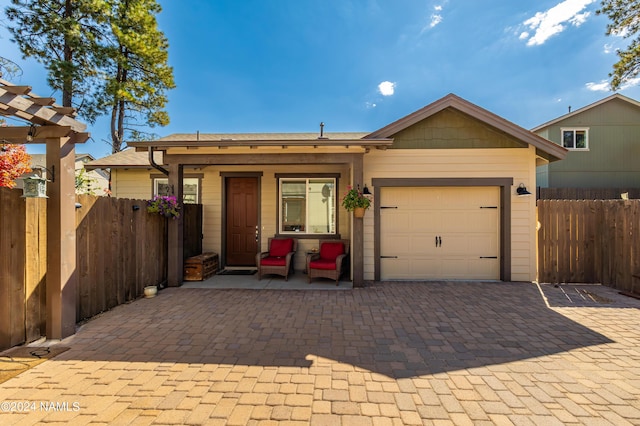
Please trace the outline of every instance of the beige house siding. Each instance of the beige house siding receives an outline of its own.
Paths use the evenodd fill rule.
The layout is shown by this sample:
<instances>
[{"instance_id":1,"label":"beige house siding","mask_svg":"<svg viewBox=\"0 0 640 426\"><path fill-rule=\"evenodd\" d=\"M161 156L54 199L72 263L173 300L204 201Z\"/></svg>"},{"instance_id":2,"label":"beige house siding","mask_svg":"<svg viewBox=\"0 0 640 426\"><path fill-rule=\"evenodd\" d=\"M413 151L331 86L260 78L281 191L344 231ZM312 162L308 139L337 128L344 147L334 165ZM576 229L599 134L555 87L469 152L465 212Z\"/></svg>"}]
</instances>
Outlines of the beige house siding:
<instances>
[{"instance_id":1,"label":"beige house siding","mask_svg":"<svg viewBox=\"0 0 640 426\"><path fill-rule=\"evenodd\" d=\"M112 181L112 195L117 198L134 199L149 199L152 195L152 182L150 177L153 172L152 169L112 169L111 175Z\"/></svg>"},{"instance_id":2,"label":"beige house siding","mask_svg":"<svg viewBox=\"0 0 640 426\"><path fill-rule=\"evenodd\" d=\"M520 197L515 195L515 188L522 182L529 188L535 188L535 147L525 148L481 149L436 149L418 150L414 149L374 150L364 157L364 183L370 183L375 178L478 178L501 177L513 178L514 186L511 190L512 195L511 202L512 225L511 229L512 255L512 281L532 281L536 278L535 257L535 196ZM364 221L364 280L374 280L374 223L373 214L366 214Z\"/></svg>"},{"instance_id":3,"label":"beige house siding","mask_svg":"<svg viewBox=\"0 0 640 426\"><path fill-rule=\"evenodd\" d=\"M220 173L261 173L261 219L261 251L268 251L268 238L274 236L277 230L277 183L276 174L302 174L323 173L340 174L336 207L339 219L339 232L343 238L350 238L350 222L348 213L340 206L340 199L350 181L348 166L332 165L281 165L279 166L229 166L222 168L205 167L195 172L203 175L200 190L203 209L203 251L220 253L222 248L222 193L223 179ZM112 173L112 193L117 198L149 199L152 194L152 176L159 175L155 169L133 170L114 169ZM319 246L319 240L315 238L300 238L294 268L299 271L304 269L305 253ZM192 170L185 170L185 175L189 174Z\"/></svg>"}]
</instances>

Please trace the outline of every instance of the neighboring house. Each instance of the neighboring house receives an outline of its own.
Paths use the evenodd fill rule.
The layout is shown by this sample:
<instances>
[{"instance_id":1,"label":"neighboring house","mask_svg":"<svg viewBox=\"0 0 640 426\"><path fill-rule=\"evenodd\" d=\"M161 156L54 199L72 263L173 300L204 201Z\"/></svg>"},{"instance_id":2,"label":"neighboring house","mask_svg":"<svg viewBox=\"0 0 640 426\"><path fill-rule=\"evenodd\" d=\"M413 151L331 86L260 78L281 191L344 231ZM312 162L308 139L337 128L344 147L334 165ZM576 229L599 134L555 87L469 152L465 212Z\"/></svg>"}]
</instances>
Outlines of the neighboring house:
<instances>
[{"instance_id":1,"label":"neighboring house","mask_svg":"<svg viewBox=\"0 0 640 426\"><path fill-rule=\"evenodd\" d=\"M351 238L351 272L355 287L362 285L364 280L440 280L444 279L530 281L536 279L536 222L535 197L517 195L517 187L536 188L536 165L565 158L565 149L465 100L451 94L373 133L267 134L176 134L154 141L129 143L141 152L129 150L89 163L88 168L111 168L113 194L118 197L149 199L165 183L175 190L181 174L196 188L193 197L203 204L203 246L205 250L219 252L222 266L253 266L256 252L267 250L267 239L276 234L299 238L295 269L304 269L304 253L318 246L319 239ZM372 206L363 219L356 219L341 207L341 197L351 185L366 186L373 194ZM149 152L154 153L154 161L169 173L168 177L150 165ZM172 286L182 281L176 269ZM178 221L171 221L170 226L180 227ZM175 232L175 241L180 241L180 232Z\"/></svg>"},{"instance_id":2,"label":"neighboring house","mask_svg":"<svg viewBox=\"0 0 640 426\"><path fill-rule=\"evenodd\" d=\"M109 184L109 173L101 169L85 170L85 164L96 159L91 154L76 154L75 165L76 180L82 179L83 183L80 188L77 188L77 192L85 193L89 193L100 196L108 194ZM18 189L23 187L22 179L31 176L39 176L44 178L51 179L51 175L47 172L51 169L47 165L46 158L46 154L30 154L31 158L31 166L32 172L23 175L16 181Z\"/></svg>"},{"instance_id":3,"label":"neighboring house","mask_svg":"<svg viewBox=\"0 0 640 426\"><path fill-rule=\"evenodd\" d=\"M640 111L640 102L618 94L614 94L597 102L569 113L532 129L533 132L570 150L564 161L545 164L537 168L537 176L538 186L545 188L640 188Z\"/></svg>"}]
</instances>

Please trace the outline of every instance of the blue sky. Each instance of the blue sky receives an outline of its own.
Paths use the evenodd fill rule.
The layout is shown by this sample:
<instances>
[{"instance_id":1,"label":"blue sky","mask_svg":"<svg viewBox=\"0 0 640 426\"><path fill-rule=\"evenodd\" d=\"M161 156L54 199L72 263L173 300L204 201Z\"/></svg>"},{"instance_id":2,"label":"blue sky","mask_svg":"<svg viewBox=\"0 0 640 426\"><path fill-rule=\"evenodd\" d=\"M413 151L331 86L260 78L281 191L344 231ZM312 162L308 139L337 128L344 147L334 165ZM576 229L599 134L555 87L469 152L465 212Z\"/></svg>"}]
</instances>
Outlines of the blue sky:
<instances>
[{"instance_id":1,"label":"blue sky","mask_svg":"<svg viewBox=\"0 0 640 426\"><path fill-rule=\"evenodd\" d=\"M549 120L610 95L606 83L616 58L615 49L625 47L628 40L605 36L607 17L596 15L599 0L439 0L229 0L181 2L162 0L163 11L158 17L160 27L170 41L169 60L174 69L177 88L169 92L170 126L153 130L162 137L172 133L291 132L319 131L319 122L325 122L325 131L374 131L452 92L521 126L530 129ZM14 83L31 85L37 95L61 97L47 88L45 72L34 60L24 61L4 28L0 28L0 55L16 61L25 71ZM109 154L107 120L88 126L93 139L77 150L99 157ZM635 81L618 93L640 100L640 81ZM0 0L0 7L4 9L10 0Z\"/></svg>"}]
</instances>

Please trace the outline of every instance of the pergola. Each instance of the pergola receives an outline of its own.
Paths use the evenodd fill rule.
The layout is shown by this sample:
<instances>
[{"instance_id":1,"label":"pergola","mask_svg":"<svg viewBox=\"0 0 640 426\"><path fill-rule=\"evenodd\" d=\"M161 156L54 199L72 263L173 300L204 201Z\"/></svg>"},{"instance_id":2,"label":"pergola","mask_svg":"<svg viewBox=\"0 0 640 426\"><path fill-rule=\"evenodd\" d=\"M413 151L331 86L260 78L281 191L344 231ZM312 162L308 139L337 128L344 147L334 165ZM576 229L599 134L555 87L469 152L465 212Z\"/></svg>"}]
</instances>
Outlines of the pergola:
<instances>
[{"instance_id":1,"label":"pergola","mask_svg":"<svg viewBox=\"0 0 640 426\"><path fill-rule=\"evenodd\" d=\"M76 265L75 173L75 144L87 141L91 135L85 132L86 125L75 120L75 109L56 105L54 98L36 96L29 86L14 85L0 78L0 116L13 117L25 122L25 126L10 126L0 127L0 142L16 144L46 144L46 158L48 173L47 227L46 324L46 335L48 339L61 339L75 333L77 276Z\"/></svg>"}]
</instances>

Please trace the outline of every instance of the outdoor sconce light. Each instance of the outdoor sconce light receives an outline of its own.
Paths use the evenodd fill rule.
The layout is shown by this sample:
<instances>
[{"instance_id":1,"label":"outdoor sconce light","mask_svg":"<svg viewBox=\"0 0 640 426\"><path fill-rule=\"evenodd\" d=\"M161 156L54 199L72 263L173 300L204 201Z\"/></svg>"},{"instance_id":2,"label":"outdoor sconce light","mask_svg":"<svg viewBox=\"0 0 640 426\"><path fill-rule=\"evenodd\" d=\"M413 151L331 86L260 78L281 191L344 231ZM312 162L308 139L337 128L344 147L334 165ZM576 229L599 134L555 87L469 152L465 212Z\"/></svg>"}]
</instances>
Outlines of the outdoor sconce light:
<instances>
[{"instance_id":1,"label":"outdoor sconce light","mask_svg":"<svg viewBox=\"0 0 640 426\"><path fill-rule=\"evenodd\" d=\"M38 176L32 176L23 179L23 193L22 197L27 198L48 198L46 194L46 184L47 180L45 178Z\"/></svg>"},{"instance_id":2,"label":"outdoor sconce light","mask_svg":"<svg viewBox=\"0 0 640 426\"><path fill-rule=\"evenodd\" d=\"M517 194L517 195L522 196L531 195L531 193L527 190L526 186L522 183L521 183L516 190Z\"/></svg>"},{"instance_id":3,"label":"outdoor sconce light","mask_svg":"<svg viewBox=\"0 0 640 426\"><path fill-rule=\"evenodd\" d=\"M368 188L366 184L365 183L363 190L363 195L372 195L372 194Z\"/></svg>"}]
</instances>

